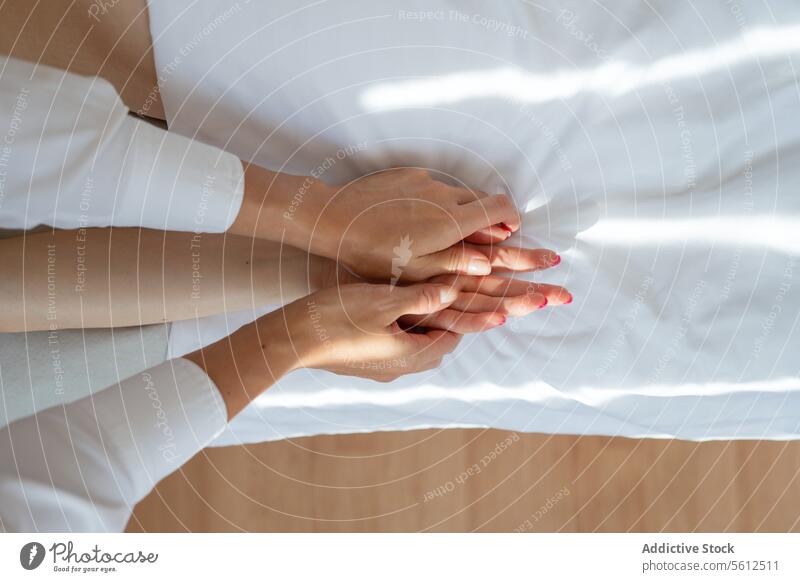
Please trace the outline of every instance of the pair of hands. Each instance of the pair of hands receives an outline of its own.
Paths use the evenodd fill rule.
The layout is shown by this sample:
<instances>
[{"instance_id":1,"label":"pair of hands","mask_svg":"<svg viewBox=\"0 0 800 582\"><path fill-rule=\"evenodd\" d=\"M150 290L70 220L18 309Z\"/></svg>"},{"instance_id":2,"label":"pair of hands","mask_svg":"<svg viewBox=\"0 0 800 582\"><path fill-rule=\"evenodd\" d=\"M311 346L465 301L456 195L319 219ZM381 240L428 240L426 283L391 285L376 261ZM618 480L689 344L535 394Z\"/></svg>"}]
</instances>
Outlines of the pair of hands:
<instances>
[{"instance_id":1,"label":"pair of hands","mask_svg":"<svg viewBox=\"0 0 800 582\"><path fill-rule=\"evenodd\" d=\"M293 367L321 368L337 373L387 381L402 375L434 368L455 348L462 335L503 325L509 316L524 316L546 305L557 306L573 300L565 289L491 274L499 271L514 272L538 270L556 266L561 260L553 251L497 246L520 227L520 218L510 198L447 185L419 169L402 169L380 172L337 188L315 181L272 173L252 165L245 168L245 204L233 232L286 243L331 260L327 273L322 276L322 289L263 318L264 333L273 333L281 326L297 358Z\"/></svg>"}]
</instances>

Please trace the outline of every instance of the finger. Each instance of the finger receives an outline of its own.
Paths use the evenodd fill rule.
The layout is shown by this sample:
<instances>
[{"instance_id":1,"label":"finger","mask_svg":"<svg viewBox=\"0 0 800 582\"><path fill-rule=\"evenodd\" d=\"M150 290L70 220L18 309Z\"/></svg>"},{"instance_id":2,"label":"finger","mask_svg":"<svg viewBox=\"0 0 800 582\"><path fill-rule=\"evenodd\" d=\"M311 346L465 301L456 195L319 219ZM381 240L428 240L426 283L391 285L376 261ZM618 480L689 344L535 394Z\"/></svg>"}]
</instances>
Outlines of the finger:
<instances>
[{"instance_id":1,"label":"finger","mask_svg":"<svg viewBox=\"0 0 800 582\"><path fill-rule=\"evenodd\" d=\"M506 316L521 317L529 314L548 305L548 298L542 293L535 292L516 295L492 296L476 293L460 293L458 299L452 304L451 309L472 313L495 313Z\"/></svg>"},{"instance_id":2,"label":"finger","mask_svg":"<svg viewBox=\"0 0 800 582\"><path fill-rule=\"evenodd\" d=\"M548 301L548 306L557 306L570 304L573 300L572 294L566 289L559 286L544 284L534 284L535 292L544 294Z\"/></svg>"},{"instance_id":3,"label":"finger","mask_svg":"<svg viewBox=\"0 0 800 582\"><path fill-rule=\"evenodd\" d=\"M554 285L537 283L517 280L511 284L503 283L495 283L492 285L482 285L478 287L484 289L487 295L495 295L500 292L505 286L505 297L528 297L529 306L539 302L539 296L544 296L547 306L556 306L568 304L572 302L573 298L569 291L563 287Z\"/></svg>"},{"instance_id":4,"label":"finger","mask_svg":"<svg viewBox=\"0 0 800 582\"><path fill-rule=\"evenodd\" d=\"M424 279L444 274L455 274L488 275L491 271L490 262L486 255L472 247L462 244L456 244L442 251L419 257L414 262L414 275Z\"/></svg>"},{"instance_id":5,"label":"finger","mask_svg":"<svg viewBox=\"0 0 800 582\"><path fill-rule=\"evenodd\" d=\"M501 226L490 226L490 227L482 229L465 238L464 240L469 243L482 245L497 244L503 242L509 238L512 233L508 227L504 228Z\"/></svg>"},{"instance_id":6,"label":"finger","mask_svg":"<svg viewBox=\"0 0 800 582\"><path fill-rule=\"evenodd\" d=\"M511 246L502 246L466 245L471 249L480 252L487 258L493 271L533 271L546 269L556 266L561 263L561 257L556 253L547 249L529 249Z\"/></svg>"},{"instance_id":7,"label":"finger","mask_svg":"<svg viewBox=\"0 0 800 582\"><path fill-rule=\"evenodd\" d=\"M388 302L381 312L384 316L384 321L387 326L405 314L429 314L445 308L451 304L457 297L457 291L447 285L431 284L416 284L403 287L391 287L387 286Z\"/></svg>"},{"instance_id":8,"label":"finger","mask_svg":"<svg viewBox=\"0 0 800 582\"><path fill-rule=\"evenodd\" d=\"M504 224L514 232L519 228L521 221L519 214L512 200L508 195L501 195L489 196L461 206L458 216L460 225L464 233L462 239L479 230L490 226Z\"/></svg>"},{"instance_id":9,"label":"finger","mask_svg":"<svg viewBox=\"0 0 800 582\"><path fill-rule=\"evenodd\" d=\"M539 301L537 294L545 297L548 305L554 306L572 303L573 298L569 291L563 287L549 284L541 284L519 279L494 275L478 277L448 275L434 278L434 282L439 284L448 285L458 290L461 297L466 293L474 293L492 297L528 297L531 305ZM456 303L465 299L458 297L451 307L457 308Z\"/></svg>"},{"instance_id":10,"label":"finger","mask_svg":"<svg viewBox=\"0 0 800 582\"><path fill-rule=\"evenodd\" d=\"M505 325L508 316L502 314L490 312L476 313L469 313L454 309L447 309L430 315L412 315L404 316L400 321L402 325L410 327L415 326L431 329L447 330L459 334L474 333Z\"/></svg>"},{"instance_id":11,"label":"finger","mask_svg":"<svg viewBox=\"0 0 800 582\"><path fill-rule=\"evenodd\" d=\"M463 187L452 187L454 199L455 198L459 204L467 204L482 199L488 198L490 196L485 192L479 190Z\"/></svg>"}]
</instances>

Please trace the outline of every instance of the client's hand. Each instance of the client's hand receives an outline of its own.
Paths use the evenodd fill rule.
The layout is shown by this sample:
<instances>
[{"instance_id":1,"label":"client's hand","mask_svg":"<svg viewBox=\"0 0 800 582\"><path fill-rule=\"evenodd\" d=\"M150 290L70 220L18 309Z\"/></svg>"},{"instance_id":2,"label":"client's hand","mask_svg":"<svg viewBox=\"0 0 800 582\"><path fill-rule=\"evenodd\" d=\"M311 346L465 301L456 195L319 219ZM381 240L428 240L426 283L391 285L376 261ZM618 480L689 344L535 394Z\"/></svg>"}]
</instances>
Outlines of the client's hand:
<instances>
[{"instance_id":1,"label":"client's hand","mask_svg":"<svg viewBox=\"0 0 800 582\"><path fill-rule=\"evenodd\" d=\"M429 282L446 284L459 292L456 300L446 309L427 315L407 315L400 319L401 325L447 330L461 334L477 332L506 324L508 317L522 317L544 307L564 305L572 301L572 295L562 287L493 275L481 277L448 275L433 278Z\"/></svg>"},{"instance_id":2,"label":"client's hand","mask_svg":"<svg viewBox=\"0 0 800 582\"><path fill-rule=\"evenodd\" d=\"M431 177L426 171L415 169L394 169L373 174L339 187L331 187L317 180L269 172L256 166L247 166L245 173L245 203L231 231L235 233L281 241L309 252L342 262L361 276L377 279L419 281L437 275L458 273L476 275L488 275L496 258L485 244L502 240L519 228L520 218L511 198L504 194L491 196L482 192L450 186Z\"/></svg>"},{"instance_id":3,"label":"client's hand","mask_svg":"<svg viewBox=\"0 0 800 582\"><path fill-rule=\"evenodd\" d=\"M423 316L435 313L453 303L458 293L445 284L422 284L393 288L387 285L350 284L317 292L283 307L277 325L285 325L288 343L296 354L297 367L324 369L338 374L358 376L380 381L390 381L400 376L437 367L444 356L455 348L461 338L457 334L442 330L433 330L426 333L413 333L403 330L397 323L398 319L409 314Z\"/></svg>"},{"instance_id":4,"label":"client's hand","mask_svg":"<svg viewBox=\"0 0 800 582\"><path fill-rule=\"evenodd\" d=\"M461 334L479 332L505 324L509 317L522 317L547 306L558 306L572 303L572 295L563 287L494 275L486 276L444 275L429 279L428 283L443 284L458 291L458 296L449 307L431 314L404 315L397 322L405 329L413 327L446 330ZM509 270L528 271L540 270L560 263L549 258L557 256L548 251L501 247L493 247L492 262L497 270L504 271L504 265L511 264L514 268ZM357 277L332 260L320 259L315 262L311 271L315 288L332 288L359 282Z\"/></svg>"}]
</instances>

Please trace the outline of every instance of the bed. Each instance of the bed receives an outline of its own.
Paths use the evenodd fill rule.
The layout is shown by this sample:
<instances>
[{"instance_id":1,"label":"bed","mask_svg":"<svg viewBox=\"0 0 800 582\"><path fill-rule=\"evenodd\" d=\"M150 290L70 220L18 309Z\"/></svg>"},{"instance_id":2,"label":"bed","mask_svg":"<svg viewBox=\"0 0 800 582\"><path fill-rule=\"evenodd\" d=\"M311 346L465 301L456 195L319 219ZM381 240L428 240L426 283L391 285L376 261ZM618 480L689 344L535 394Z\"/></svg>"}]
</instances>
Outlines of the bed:
<instances>
[{"instance_id":1,"label":"bed","mask_svg":"<svg viewBox=\"0 0 800 582\"><path fill-rule=\"evenodd\" d=\"M456 184L513 195L523 215L523 229L507 243L554 248L564 259L561 267L535 276L536 280L567 285L576 299L572 305L540 312L487 333L468 336L439 370L382 384L315 371L299 371L282 380L237 417L216 444L223 445L312 435L440 427L493 427L518 431L695 439L793 439L800 436L800 263L800 90L797 71L800 48L800 5L794 0L706 2L455 2L325 1L274 0L268 3L203 0L190 4L150 0L150 17L161 91L171 129L217 145L269 168L339 183L385 167L416 166L430 169ZM251 310L172 325L170 353L177 356L221 337L273 307L254 305Z\"/></svg>"}]
</instances>

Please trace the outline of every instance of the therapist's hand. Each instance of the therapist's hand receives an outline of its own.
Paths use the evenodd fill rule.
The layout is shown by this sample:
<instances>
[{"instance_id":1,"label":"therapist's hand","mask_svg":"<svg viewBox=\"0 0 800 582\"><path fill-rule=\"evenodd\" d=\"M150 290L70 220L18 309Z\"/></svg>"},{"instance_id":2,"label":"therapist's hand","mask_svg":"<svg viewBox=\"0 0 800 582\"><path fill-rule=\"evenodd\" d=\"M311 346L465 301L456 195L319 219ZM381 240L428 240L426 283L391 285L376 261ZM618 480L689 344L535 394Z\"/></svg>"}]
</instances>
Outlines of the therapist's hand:
<instances>
[{"instance_id":1,"label":"therapist's hand","mask_svg":"<svg viewBox=\"0 0 800 582\"><path fill-rule=\"evenodd\" d=\"M411 333L402 329L396 320L407 314L430 314L445 308L455 300L456 292L444 284L423 284L394 289L386 285L353 284L319 291L276 310L241 328L226 338L185 356L203 369L214 383L226 404L229 419L235 416L254 399L285 375L300 368L319 368L343 375L356 376L387 382L403 375L435 368L457 345L462 336L445 330L433 330L426 333Z\"/></svg>"},{"instance_id":2,"label":"therapist's hand","mask_svg":"<svg viewBox=\"0 0 800 582\"><path fill-rule=\"evenodd\" d=\"M437 275L456 273L487 276L492 270L493 258L487 244L504 239L520 227L520 217L510 197L503 194L490 196L483 192L450 186L433 178L425 171L417 169L398 169L379 172L338 187L329 186L316 179L270 172L249 164L245 170L245 202L231 230L235 233L281 241L314 254L338 260L363 277L386 280L420 281Z\"/></svg>"},{"instance_id":3,"label":"therapist's hand","mask_svg":"<svg viewBox=\"0 0 800 582\"><path fill-rule=\"evenodd\" d=\"M391 381L403 375L429 370L438 366L444 356L456 348L461 336L445 330L432 330L426 333L413 333L405 331L397 321L408 314L428 315L444 309L456 300L458 293L446 284L420 284L393 288L387 285L350 284L319 291L280 309L289 344L297 355L297 367L323 369L339 374L362 377L380 381Z\"/></svg>"}]
</instances>

